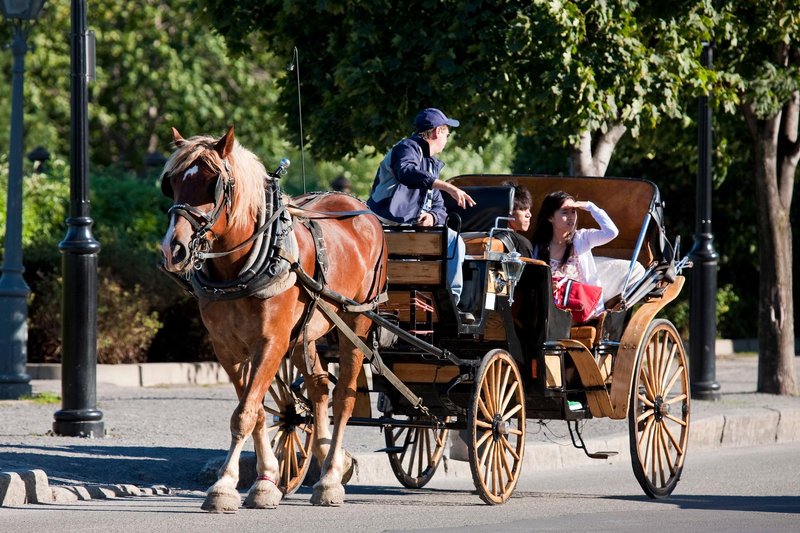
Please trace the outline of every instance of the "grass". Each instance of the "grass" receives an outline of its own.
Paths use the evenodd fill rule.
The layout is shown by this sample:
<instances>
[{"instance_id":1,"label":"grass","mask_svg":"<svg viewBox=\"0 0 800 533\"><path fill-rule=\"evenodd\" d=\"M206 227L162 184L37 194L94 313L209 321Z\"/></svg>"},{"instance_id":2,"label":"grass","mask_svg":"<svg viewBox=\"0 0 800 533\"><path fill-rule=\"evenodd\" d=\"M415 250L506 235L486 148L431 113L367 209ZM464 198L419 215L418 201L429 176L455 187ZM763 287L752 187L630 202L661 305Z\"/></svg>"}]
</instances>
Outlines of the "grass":
<instances>
[{"instance_id":1,"label":"grass","mask_svg":"<svg viewBox=\"0 0 800 533\"><path fill-rule=\"evenodd\" d=\"M56 404L61 402L61 398L58 394L51 392L43 392L34 394L23 396L19 399L31 401L38 404L47 405L52 404Z\"/></svg>"}]
</instances>

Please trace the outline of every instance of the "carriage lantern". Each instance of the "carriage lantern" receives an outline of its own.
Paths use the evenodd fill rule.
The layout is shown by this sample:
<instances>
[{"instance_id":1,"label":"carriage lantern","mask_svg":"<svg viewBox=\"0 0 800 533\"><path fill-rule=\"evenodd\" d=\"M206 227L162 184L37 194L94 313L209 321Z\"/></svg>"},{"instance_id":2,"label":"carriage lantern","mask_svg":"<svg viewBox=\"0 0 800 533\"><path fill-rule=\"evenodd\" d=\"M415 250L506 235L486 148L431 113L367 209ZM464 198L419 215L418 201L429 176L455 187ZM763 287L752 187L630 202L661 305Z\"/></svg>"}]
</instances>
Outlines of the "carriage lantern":
<instances>
[{"instance_id":1,"label":"carriage lantern","mask_svg":"<svg viewBox=\"0 0 800 533\"><path fill-rule=\"evenodd\" d=\"M512 252L504 255L502 261L505 283L509 284L509 305L513 304L513 295L516 284L519 282L523 272L525 264L521 259L521 255L517 252Z\"/></svg>"}]
</instances>

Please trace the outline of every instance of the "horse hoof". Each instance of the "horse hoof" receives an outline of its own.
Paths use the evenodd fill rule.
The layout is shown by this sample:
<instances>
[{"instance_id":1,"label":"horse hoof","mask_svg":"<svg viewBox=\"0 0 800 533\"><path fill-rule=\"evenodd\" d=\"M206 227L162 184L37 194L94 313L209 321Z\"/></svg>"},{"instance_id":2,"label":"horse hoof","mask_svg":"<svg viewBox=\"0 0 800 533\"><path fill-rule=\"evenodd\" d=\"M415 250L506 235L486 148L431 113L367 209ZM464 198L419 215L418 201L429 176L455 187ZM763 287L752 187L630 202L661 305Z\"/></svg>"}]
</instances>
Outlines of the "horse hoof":
<instances>
[{"instance_id":1,"label":"horse hoof","mask_svg":"<svg viewBox=\"0 0 800 533\"><path fill-rule=\"evenodd\" d=\"M314 485L311 501L311 504L315 505L336 507L342 505L344 501L344 488L342 484L323 486L320 482Z\"/></svg>"},{"instance_id":2,"label":"horse hoof","mask_svg":"<svg viewBox=\"0 0 800 533\"><path fill-rule=\"evenodd\" d=\"M275 485L271 480L257 480L252 486L249 491L246 499L244 503L245 507L257 509L275 509L278 505L283 496L283 494Z\"/></svg>"},{"instance_id":3,"label":"horse hoof","mask_svg":"<svg viewBox=\"0 0 800 533\"><path fill-rule=\"evenodd\" d=\"M202 510L214 513L236 513L241 505L241 498L238 492L234 489L222 487L211 488L209 491L201 507Z\"/></svg>"}]
</instances>

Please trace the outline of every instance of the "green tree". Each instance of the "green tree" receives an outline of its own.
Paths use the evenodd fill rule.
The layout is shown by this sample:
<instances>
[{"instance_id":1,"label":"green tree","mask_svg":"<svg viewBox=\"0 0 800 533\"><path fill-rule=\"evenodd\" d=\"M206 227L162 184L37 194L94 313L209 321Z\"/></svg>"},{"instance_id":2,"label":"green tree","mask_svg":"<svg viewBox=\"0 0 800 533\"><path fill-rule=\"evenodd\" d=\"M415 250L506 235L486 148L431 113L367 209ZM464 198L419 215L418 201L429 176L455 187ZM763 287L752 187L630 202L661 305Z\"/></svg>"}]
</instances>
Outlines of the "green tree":
<instances>
[{"instance_id":1,"label":"green tree","mask_svg":"<svg viewBox=\"0 0 800 533\"><path fill-rule=\"evenodd\" d=\"M252 34L260 36L277 55L290 58L295 45L299 50L303 75L302 94L307 105L305 134L324 158L341 157L364 145L389 146L418 109L433 104L462 119L465 125L458 133L466 144L482 145L496 132L525 133L548 127L570 143L575 174L604 174L615 145L627 130L636 135L643 123L655 124L664 116L682 113L677 101L692 72L698 69L699 35L709 33L705 2L680 2L680 9L665 10L657 2L538 0L471 1L353 2L338 1L288 4L275 0L240 0L233 5L219 0L198 0L210 22L225 36L232 50L251 50ZM296 93L285 90L279 101L287 115L296 113Z\"/></svg>"},{"instance_id":2,"label":"green tree","mask_svg":"<svg viewBox=\"0 0 800 533\"><path fill-rule=\"evenodd\" d=\"M758 216L759 290L758 320L759 328L759 351L758 391L779 394L795 394L797 390L794 367L794 306L793 295L791 206L800 153L798 126L800 122L800 4L794 0L775 1L752 0L748 2L726 4L723 9L723 23L720 27L719 67L738 82L732 86L738 91L730 101L737 103L752 141L753 171Z\"/></svg>"},{"instance_id":3,"label":"green tree","mask_svg":"<svg viewBox=\"0 0 800 533\"><path fill-rule=\"evenodd\" d=\"M115 164L141 173L147 152L167 153L171 140L170 127L175 126L186 136L201 134L222 135L230 124L234 124L244 143L268 161L279 158L288 151L282 117L274 107L278 93L274 73L282 70L267 51L255 50L247 57L230 57L222 36L214 35L194 16L192 0L144 0L136 3L114 2L90 4L88 16L89 27L96 33L96 79L89 83L90 156L93 165L100 167ZM50 2L45 5L41 19L31 32L30 39L33 48L26 58L26 143L28 147L43 145L56 155L67 156L69 152L70 126L70 2ZM0 140L7 139L9 115L5 98L0 105ZM1 56L3 87L10 86L10 53Z\"/></svg>"}]
</instances>

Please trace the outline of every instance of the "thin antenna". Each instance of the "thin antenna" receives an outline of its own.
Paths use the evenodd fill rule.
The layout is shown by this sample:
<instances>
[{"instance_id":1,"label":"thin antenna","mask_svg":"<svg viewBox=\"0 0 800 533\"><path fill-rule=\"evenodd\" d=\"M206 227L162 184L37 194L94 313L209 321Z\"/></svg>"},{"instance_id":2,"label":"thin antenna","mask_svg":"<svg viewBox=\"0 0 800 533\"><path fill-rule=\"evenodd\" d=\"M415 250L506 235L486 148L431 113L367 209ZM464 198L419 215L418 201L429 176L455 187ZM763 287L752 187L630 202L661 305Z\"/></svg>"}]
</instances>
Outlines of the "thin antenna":
<instances>
[{"instance_id":1,"label":"thin antenna","mask_svg":"<svg viewBox=\"0 0 800 533\"><path fill-rule=\"evenodd\" d=\"M304 160L304 141L303 130L302 109L300 85L299 52L297 47L295 46L293 50L293 55L291 63L287 68L288 71L296 71L296 78L298 101L299 127L300 131L301 166L302 177L303 181L303 193L306 194L306 180Z\"/></svg>"}]
</instances>

